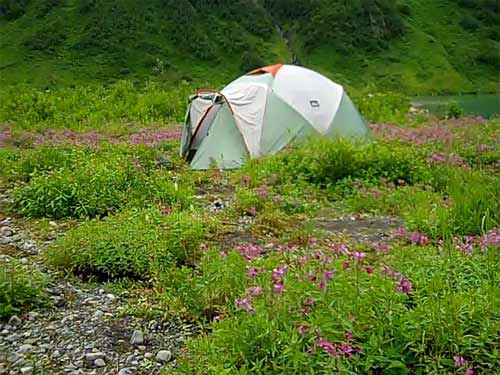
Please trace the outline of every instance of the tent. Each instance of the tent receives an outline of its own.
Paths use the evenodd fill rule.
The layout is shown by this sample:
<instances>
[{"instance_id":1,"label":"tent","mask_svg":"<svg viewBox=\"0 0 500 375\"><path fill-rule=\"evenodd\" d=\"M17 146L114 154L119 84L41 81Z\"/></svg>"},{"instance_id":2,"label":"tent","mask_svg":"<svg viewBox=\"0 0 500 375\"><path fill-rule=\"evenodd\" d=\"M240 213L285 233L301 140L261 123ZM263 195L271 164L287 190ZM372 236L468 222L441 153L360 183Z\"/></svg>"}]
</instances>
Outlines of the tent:
<instances>
[{"instance_id":1,"label":"tent","mask_svg":"<svg viewBox=\"0 0 500 375\"><path fill-rule=\"evenodd\" d=\"M342 87L316 72L302 67L280 64L257 69L235 80L219 92L214 90L201 90L190 97L181 142L181 154L190 164L193 169L208 169L214 162L221 169L238 168L248 159L276 153L290 144L302 141L312 136L363 138L369 133L367 125Z\"/></svg>"}]
</instances>

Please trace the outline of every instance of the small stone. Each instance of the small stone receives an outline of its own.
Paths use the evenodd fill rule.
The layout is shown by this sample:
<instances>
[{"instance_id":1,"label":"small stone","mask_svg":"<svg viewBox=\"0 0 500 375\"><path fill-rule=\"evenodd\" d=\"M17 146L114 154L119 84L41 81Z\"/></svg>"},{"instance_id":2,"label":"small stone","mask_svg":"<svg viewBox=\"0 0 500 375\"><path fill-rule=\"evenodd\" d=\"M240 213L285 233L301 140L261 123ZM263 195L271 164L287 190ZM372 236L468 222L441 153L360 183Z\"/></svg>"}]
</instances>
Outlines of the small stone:
<instances>
[{"instance_id":1,"label":"small stone","mask_svg":"<svg viewBox=\"0 0 500 375\"><path fill-rule=\"evenodd\" d=\"M0 230L0 236L5 237L9 237L13 235L14 233L14 231L9 227L1 227Z\"/></svg>"},{"instance_id":2,"label":"small stone","mask_svg":"<svg viewBox=\"0 0 500 375\"><path fill-rule=\"evenodd\" d=\"M146 350L146 346L142 345L140 345L136 348L141 351L145 351Z\"/></svg>"},{"instance_id":3,"label":"small stone","mask_svg":"<svg viewBox=\"0 0 500 375\"><path fill-rule=\"evenodd\" d=\"M106 363L105 362L102 358L99 358L94 361L94 366L97 367L105 367Z\"/></svg>"},{"instance_id":4,"label":"small stone","mask_svg":"<svg viewBox=\"0 0 500 375\"><path fill-rule=\"evenodd\" d=\"M49 223L48 224L53 227L57 226L57 223L53 221L49 221Z\"/></svg>"},{"instance_id":5,"label":"small stone","mask_svg":"<svg viewBox=\"0 0 500 375\"><path fill-rule=\"evenodd\" d=\"M166 363L170 361L172 357L172 353L168 350L160 350L157 354L155 358L155 359L157 362Z\"/></svg>"},{"instance_id":6,"label":"small stone","mask_svg":"<svg viewBox=\"0 0 500 375\"><path fill-rule=\"evenodd\" d=\"M144 337L142 331L138 330L134 330L134 331L131 337L130 342L131 345L139 345L144 343Z\"/></svg>"},{"instance_id":7,"label":"small stone","mask_svg":"<svg viewBox=\"0 0 500 375\"><path fill-rule=\"evenodd\" d=\"M9 319L8 324L11 325L20 325L22 322L20 318L15 315L14 315Z\"/></svg>"},{"instance_id":8,"label":"small stone","mask_svg":"<svg viewBox=\"0 0 500 375\"><path fill-rule=\"evenodd\" d=\"M146 359L150 359L154 357L154 354L149 352L148 352L144 354L144 358Z\"/></svg>"},{"instance_id":9,"label":"small stone","mask_svg":"<svg viewBox=\"0 0 500 375\"><path fill-rule=\"evenodd\" d=\"M126 360L126 363L129 363L135 360L135 356L136 355L132 354L128 356Z\"/></svg>"},{"instance_id":10,"label":"small stone","mask_svg":"<svg viewBox=\"0 0 500 375\"><path fill-rule=\"evenodd\" d=\"M126 368L124 368L120 370L119 369L118 375L134 375L135 371L135 369L130 367Z\"/></svg>"},{"instance_id":11,"label":"small stone","mask_svg":"<svg viewBox=\"0 0 500 375\"><path fill-rule=\"evenodd\" d=\"M27 367L22 367L20 370L22 375L31 374L33 371L33 367L29 366L25 366Z\"/></svg>"},{"instance_id":12,"label":"small stone","mask_svg":"<svg viewBox=\"0 0 500 375\"><path fill-rule=\"evenodd\" d=\"M38 341L38 339L34 338L28 338L30 339L26 339L24 343L27 344L28 344L32 345L37 343Z\"/></svg>"},{"instance_id":13,"label":"small stone","mask_svg":"<svg viewBox=\"0 0 500 375\"><path fill-rule=\"evenodd\" d=\"M93 352L85 354L85 357L86 361L91 362L93 362L98 359L102 359L106 357L105 353L99 352Z\"/></svg>"},{"instance_id":14,"label":"small stone","mask_svg":"<svg viewBox=\"0 0 500 375\"><path fill-rule=\"evenodd\" d=\"M116 299L116 298L117 297L112 294L107 294L106 296L108 299L112 301Z\"/></svg>"},{"instance_id":15,"label":"small stone","mask_svg":"<svg viewBox=\"0 0 500 375\"><path fill-rule=\"evenodd\" d=\"M32 351L33 350L33 346L29 344L23 344L25 345L21 345L18 350L19 353L28 353Z\"/></svg>"}]
</instances>

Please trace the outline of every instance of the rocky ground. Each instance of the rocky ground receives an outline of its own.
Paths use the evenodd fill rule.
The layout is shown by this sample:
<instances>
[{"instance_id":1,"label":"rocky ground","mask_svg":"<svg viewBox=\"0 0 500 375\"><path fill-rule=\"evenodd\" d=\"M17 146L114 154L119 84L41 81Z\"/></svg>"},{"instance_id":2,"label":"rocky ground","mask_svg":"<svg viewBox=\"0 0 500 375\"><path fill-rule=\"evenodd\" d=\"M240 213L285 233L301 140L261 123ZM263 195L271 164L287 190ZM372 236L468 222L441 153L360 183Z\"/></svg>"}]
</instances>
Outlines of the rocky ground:
<instances>
[{"instance_id":1,"label":"rocky ground","mask_svg":"<svg viewBox=\"0 0 500 375\"><path fill-rule=\"evenodd\" d=\"M166 364L175 366L176 358L188 337L199 333L199 328L189 323L177 320L149 320L130 313L130 304L134 302L127 291L115 292L107 286L88 283L72 278L66 278L46 267L40 254L50 241L56 238L61 230L58 223L50 222L51 229L45 240L41 240L24 227L19 220L3 216L1 207L8 203L6 194L0 194L0 265L16 260L24 267L41 271L48 276L50 281L46 289L50 299L49 306L13 317L7 322L0 322L0 375L35 374L116 374L123 375L160 373ZM336 234L343 233L357 242L388 241L392 230L402 224L393 218L347 217L334 217L334 212L322 211L313 222L317 228ZM209 200L208 210L216 212L231 204L226 194L216 195ZM227 237L228 247L245 240L245 227L249 223L239 222L235 231L237 238Z\"/></svg>"},{"instance_id":2,"label":"rocky ground","mask_svg":"<svg viewBox=\"0 0 500 375\"><path fill-rule=\"evenodd\" d=\"M198 332L197 327L188 323L176 320L168 321L143 319L129 313L128 295L126 291L115 294L104 286L94 285L64 278L47 269L40 258L40 252L46 244L35 241L29 232L18 225L15 219L3 216L0 212L0 265L16 260L21 266L42 271L49 276L50 281L46 289L50 302L48 307L11 317L7 322L0 322L0 375L7 374L117 374L121 375L144 374L158 374L167 363L175 365L176 358L187 338ZM5 201L6 196L0 196L0 200Z\"/></svg>"}]
</instances>

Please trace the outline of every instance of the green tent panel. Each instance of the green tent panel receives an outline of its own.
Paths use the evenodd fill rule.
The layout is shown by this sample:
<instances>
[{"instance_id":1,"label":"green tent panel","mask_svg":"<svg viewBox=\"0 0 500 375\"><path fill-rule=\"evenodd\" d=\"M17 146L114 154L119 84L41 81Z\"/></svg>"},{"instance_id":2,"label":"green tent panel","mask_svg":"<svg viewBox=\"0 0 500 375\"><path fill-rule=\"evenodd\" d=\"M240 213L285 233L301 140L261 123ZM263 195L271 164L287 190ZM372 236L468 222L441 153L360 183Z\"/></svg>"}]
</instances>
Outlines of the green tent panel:
<instances>
[{"instance_id":1,"label":"green tent panel","mask_svg":"<svg viewBox=\"0 0 500 375\"><path fill-rule=\"evenodd\" d=\"M206 136L200 145L191 163L192 169L209 169L214 161L220 169L228 169L239 168L248 158L248 154L243 137L239 131L232 114L227 105L223 105L218 112Z\"/></svg>"},{"instance_id":2,"label":"green tent panel","mask_svg":"<svg viewBox=\"0 0 500 375\"><path fill-rule=\"evenodd\" d=\"M264 120L264 124L272 124L272 126L264 126L261 138L261 147L264 155L276 153L281 150L293 141L300 133L307 133L308 130L314 132L314 130L308 122L298 113L294 110L276 95L272 92L268 98Z\"/></svg>"}]
</instances>

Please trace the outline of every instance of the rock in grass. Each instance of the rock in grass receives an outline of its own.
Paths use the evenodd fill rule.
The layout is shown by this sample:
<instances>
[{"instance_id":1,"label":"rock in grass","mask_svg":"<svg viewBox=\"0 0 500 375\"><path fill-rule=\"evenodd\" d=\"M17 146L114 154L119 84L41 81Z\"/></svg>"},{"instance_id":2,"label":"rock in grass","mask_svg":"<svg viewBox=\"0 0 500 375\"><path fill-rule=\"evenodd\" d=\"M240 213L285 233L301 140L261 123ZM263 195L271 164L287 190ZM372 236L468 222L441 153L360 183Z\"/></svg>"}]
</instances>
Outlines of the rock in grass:
<instances>
[{"instance_id":1,"label":"rock in grass","mask_svg":"<svg viewBox=\"0 0 500 375\"><path fill-rule=\"evenodd\" d=\"M96 359L93 363L95 367L105 367L106 363L105 362L102 358L97 358L99 359Z\"/></svg>"},{"instance_id":2,"label":"rock in grass","mask_svg":"<svg viewBox=\"0 0 500 375\"><path fill-rule=\"evenodd\" d=\"M14 326L20 325L22 322L20 318L15 315L14 315L9 319L8 324Z\"/></svg>"},{"instance_id":3,"label":"rock in grass","mask_svg":"<svg viewBox=\"0 0 500 375\"><path fill-rule=\"evenodd\" d=\"M156 361L162 363L166 363L170 361L172 357L172 353L168 350L160 350L157 354L155 358Z\"/></svg>"},{"instance_id":4,"label":"rock in grass","mask_svg":"<svg viewBox=\"0 0 500 375\"><path fill-rule=\"evenodd\" d=\"M131 337L130 342L131 345L140 345L144 343L144 337L142 331L138 330L134 330L134 331Z\"/></svg>"},{"instance_id":5,"label":"rock in grass","mask_svg":"<svg viewBox=\"0 0 500 375\"><path fill-rule=\"evenodd\" d=\"M106 357L105 353L99 352L93 352L85 354L85 359L89 362L93 363L94 362L98 359L102 359Z\"/></svg>"},{"instance_id":6,"label":"rock in grass","mask_svg":"<svg viewBox=\"0 0 500 375\"><path fill-rule=\"evenodd\" d=\"M134 375L135 373L135 368L129 367L128 368L124 368L119 371L118 374L119 375Z\"/></svg>"},{"instance_id":7,"label":"rock in grass","mask_svg":"<svg viewBox=\"0 0 500 375\"><path fill-rule=\"evenodd\" d=\"M24 375L31 374L33 371L33 367L29 366L25 366L27 367L23 367L19 370L22 372L20 373Z\"/></svg>"}]
</instances>

